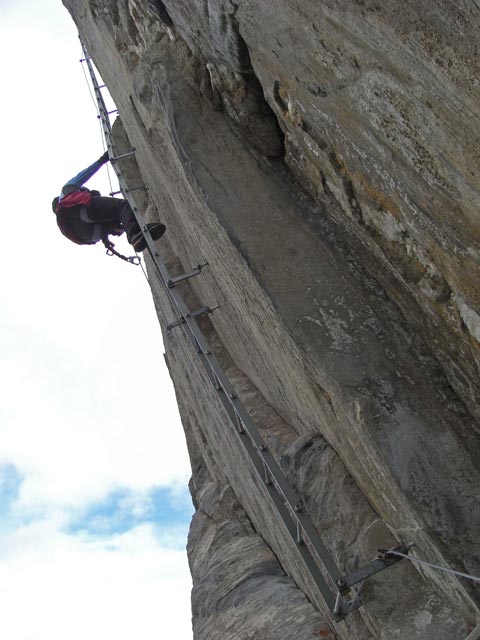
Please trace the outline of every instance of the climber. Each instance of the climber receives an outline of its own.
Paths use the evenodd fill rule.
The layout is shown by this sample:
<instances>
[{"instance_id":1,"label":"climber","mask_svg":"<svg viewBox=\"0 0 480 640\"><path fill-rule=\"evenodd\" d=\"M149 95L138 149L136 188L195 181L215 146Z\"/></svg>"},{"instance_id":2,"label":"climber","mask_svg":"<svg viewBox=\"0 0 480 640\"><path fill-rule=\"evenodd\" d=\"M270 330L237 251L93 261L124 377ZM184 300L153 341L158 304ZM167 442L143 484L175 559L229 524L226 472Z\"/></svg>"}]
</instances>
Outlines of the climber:
<instances>
[{"instance_id":1,"label":"climber","mask_svg":"<svg viewBox=\"0 0 480 640\"><path fill-rule=\"evenodd\" d=\"M57 217L57 223L63 235L76 244L94 244L101 240L107 245L113 246L108 240L109 235L120 236L125 230L128 241L137 252L143 251L146 247L146 241L132 211L130 206L126 200L109 197L102 197L98 191L90 190L83 186L109 159L107 151L98 160L70 180L63 186L60 196L54 198L52 202L52 208ZM152 223L147 225L153 240L159 239L165 231L165 226L160 223Z\"/></svg>"}]
</instances>

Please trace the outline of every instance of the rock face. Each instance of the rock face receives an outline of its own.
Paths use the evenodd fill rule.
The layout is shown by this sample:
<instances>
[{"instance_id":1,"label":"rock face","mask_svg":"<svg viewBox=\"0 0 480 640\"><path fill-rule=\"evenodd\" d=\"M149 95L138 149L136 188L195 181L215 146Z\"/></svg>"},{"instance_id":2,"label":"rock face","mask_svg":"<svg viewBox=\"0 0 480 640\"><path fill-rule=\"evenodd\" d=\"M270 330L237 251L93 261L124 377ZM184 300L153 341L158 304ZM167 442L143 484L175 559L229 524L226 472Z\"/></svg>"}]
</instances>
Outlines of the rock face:
<instances>
[{"instance_id":1,"label":"rock face","mask_svg":"<svg viewBox=\"0 0 480 640\"><path fill-rule=\"evenodd\" d=\"M237 392L304 503L331 554L345 573L371 560L377 549L413 542L418 557L480 575L480 438L478 418L480 340L479 229L479 45L480 9L475 0L399 3L368 0L182 0L64 0L120 111L115 130L117 150L136 148L136 161L126 159L121 169L131 185L144 181L149 192L138 197L138 208L166 222L168 232L158 245L173 274L189 271L192 263L209 262L209 268L181 288L191 310L205 304L222 306L202 327ZM165 292L151 279L192 461L192 494L196 508L188 548L194 583L192 602L195 639L299 638L463 640L479 619L480 591L473 583L404 561L366 581L362 608L340 623L335 623L297 561L296 550L277 521L275 513L181 327L165 330L175 316Z\"/></svg>"}]
</instances>

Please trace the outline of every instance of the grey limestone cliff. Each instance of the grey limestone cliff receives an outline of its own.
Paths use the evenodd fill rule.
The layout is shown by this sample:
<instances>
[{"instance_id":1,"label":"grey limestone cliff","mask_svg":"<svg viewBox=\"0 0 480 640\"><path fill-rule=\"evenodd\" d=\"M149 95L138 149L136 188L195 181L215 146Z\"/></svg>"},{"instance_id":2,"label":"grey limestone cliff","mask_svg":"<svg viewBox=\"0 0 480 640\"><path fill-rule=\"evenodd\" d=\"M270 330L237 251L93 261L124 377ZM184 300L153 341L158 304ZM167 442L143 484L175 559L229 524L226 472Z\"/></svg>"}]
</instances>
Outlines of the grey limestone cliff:
<instances>
[{"instance_id":1,"label":"grey limestone cliff","mask_svg":"<svg viewBox=\"0 0 480 640\"><path fill-rule=\"evenodd\" d=\"M480 575L480 459L479 394L480 331L479 238L480 152L479 5L473 0L412 1L334 0L64 0L120 112L115 129L118 150L136 147L136 158L121 165L130 185L142 180L149 192L138 196L138 206L168 226L159 248L173 274L188 271L193 263L209 262L208 270L181 288L191 307L220 304L220 310L200 323L214 351L257 426L296 490L336 562L346 572L370 560L379 548L414 542L417 556ZM404 561L367 581L361 609L337 624L306 577L258 479L182 330L166 331L175 314L163 289L153 288L192 463L191 489L195 507L188 548L194 584L192 606L195 639L299 638L463 640L480 619L480 589L475 584Z\"/></svg>"}]
</instances>

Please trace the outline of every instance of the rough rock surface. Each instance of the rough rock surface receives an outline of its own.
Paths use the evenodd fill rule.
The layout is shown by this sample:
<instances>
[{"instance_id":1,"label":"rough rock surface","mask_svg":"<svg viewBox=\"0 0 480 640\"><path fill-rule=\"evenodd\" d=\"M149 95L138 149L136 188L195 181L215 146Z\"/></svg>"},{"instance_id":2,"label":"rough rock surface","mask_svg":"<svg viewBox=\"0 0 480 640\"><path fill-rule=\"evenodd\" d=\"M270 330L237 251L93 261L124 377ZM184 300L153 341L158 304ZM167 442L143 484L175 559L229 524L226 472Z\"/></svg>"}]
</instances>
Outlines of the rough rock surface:
<instances>
[{"instance_id":1,"label":"rough rock surface","mask_svg":"<svg viewBox=\"0 0 480 640\"><path fill-rule=\"evenodd\" d=\"M125 132L116 124L118 150L134 145L137 159L121 166L132 185L142 179L149 189L137 205L167 223L168 233L158 246L173 271L187 271L193 263L208 261L210 268L183 289L191 310L202 304L221 304L221 310L202 326L242 400L297 490L334 558L345 572L370 560L378 548L414 542L418 556L473 573L480 573L480 439L478 419L480 326L478 207L479 201L479 8L474 0L429 2L380 3L369 0L269 0L149 0L64 0L117 104ZM195 584L192 598L194 638L303 638L463 640L479 616L480 591L470 583L405 562L370 579L365 585L362 609L337 625L325 610L254 471L183 334L164 330L174 314L161 287L153 287L192 461L192 492L196 508L188 549Z\"/></svg>"}]
</instances>

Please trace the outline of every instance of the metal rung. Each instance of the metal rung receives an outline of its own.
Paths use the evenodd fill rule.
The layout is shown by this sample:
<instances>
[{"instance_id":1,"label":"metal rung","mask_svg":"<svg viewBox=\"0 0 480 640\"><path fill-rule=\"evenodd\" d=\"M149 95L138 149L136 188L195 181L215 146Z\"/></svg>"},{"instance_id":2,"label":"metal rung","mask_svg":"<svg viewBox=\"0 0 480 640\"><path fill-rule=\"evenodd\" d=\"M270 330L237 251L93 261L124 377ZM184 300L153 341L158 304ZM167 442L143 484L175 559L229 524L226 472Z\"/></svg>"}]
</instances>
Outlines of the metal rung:
<instances>
[{"instance_id":1,"label":"metal rung","mask_svg":"<svg viewBox=\"0 0 480 640\"><path fill-rule=\"evenodd\" d=\"M118 113L118 109L117 109L110 111L106 112L106 115L110 115L114 113ZM97 115L97 119L102 119L103 116L101 115Z\"/></svg>"},{"instance_id":2,"label":"metal rung","mask_svg":"<svg viewBox=\"0 0 480 640\"><path fill-rule=\"evenodd\" d=\"M178 326L186 322L185 318L181 317L183 318L180 318L167 325L166 329L169 331Z\"/></svg>"},{"instance_id":3,"label":"metal rung","mask_svg":"<svg viewBox=\"0 0 480 640\"><path fill-rule=\"evenodd\" d=\"M220 305L217 305L213 307L204 306L194 312L190 314L192 318L195 318L205 314L213 314L214 311L220 308Z\"/></svg>"},{"instance_id":4,"label":"metal rung","mask_svg":"<svg viewBox=\"0 0 480 640\"><path fill-rule=\"evenodd\" d=\"M191 313L186 314L184 317L180 318L166 326L168 331L180 325L185 323L188 318L196 318L206 314L212 314L216 310L220 308L220 305L216 305L215 307L204 306ZM206 355L210 355L211 352L205 352Z\"/></svg>"},{"instance_id":5,"label":"metal rung","mask_svg":"<svg viewBox=\"0 0 480 640\"><path fill-rule=\"evenodd\" d=\"M110 162L112 163L117 161L118 160L135 155L136 151L135 149L130 150L132 151L110 158Z\"/></svg>"},{"instance_id":6,"label":"metal rung","mask_svg":"<svg viewBox=\"0 0 480 640\"><path fill-rule=\"evenodd\" d=\"M196 276L200 274L203 267L208 266L208 263L199 264L194 266L192 271L183 275L172 278L167 281L168 288L173 288L177 283L190 278Z\"/></svg>"},{"instance_id":7,"label":"metal rung","mask_svg":"<svg viewBox=\"0 0 480 640\"><path fill-rule=\"evenodd\" d=\"M135 191L144 190L148 190L148 187L144 186L140 186L128 189L125 190L126 193L130 193ZM122 189L117 191L112 192L111 191L109 195L113 197L114 196L123 193Z\"/></svg>"}]
</instances>

